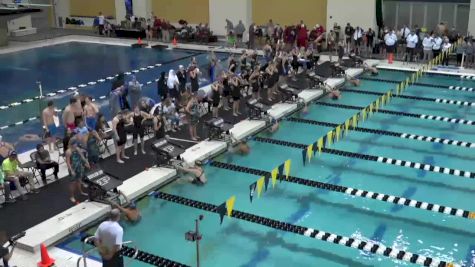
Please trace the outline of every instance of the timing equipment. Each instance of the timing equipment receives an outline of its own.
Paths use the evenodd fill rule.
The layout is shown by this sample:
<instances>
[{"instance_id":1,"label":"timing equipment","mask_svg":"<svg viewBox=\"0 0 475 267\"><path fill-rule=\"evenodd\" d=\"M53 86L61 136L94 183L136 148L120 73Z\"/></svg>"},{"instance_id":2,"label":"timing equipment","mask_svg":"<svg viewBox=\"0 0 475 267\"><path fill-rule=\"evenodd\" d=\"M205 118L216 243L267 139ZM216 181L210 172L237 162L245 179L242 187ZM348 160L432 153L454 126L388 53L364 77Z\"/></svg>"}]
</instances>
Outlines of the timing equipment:
<instances>
[{"instance_id":1,"label":"timing equipment","mask_svg":"<svg viewBox=\"0 0 475 267\"><path fill-rule=\"evenodd\" d=\"M115 193L117 187L122 185L122 181L112 177L104 172L102 169L96 169L86 174L86 178L84 180L88 185L88 195L90 200L107 200L110 196L109 194Z\"/></svg>"},{"instance_id":2,"label":"timing equipment","mask_svg":"<svg viewBox=\"0 0 475 267\"><path fill-rule=\"evenodd\" d=\"M213 140L220 140L227 139L225 138L230 135L229 130L233 128L233 124L224 121L224 120L225 119L217 117L219 118L213 118L205 122L205 125L208 129L209 134L209 138Z\"/></svg>"}]
</instances>

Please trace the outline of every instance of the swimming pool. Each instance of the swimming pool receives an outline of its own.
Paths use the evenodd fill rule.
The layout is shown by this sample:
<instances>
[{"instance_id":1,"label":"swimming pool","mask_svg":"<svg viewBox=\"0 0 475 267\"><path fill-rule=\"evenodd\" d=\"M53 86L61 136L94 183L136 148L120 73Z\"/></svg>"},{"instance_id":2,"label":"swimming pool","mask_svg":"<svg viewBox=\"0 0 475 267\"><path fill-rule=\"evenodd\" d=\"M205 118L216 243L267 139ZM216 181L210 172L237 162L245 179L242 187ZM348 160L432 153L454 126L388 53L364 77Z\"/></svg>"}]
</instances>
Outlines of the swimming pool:
<instances>
[{"instance_id":1,"label":"swimming pool","mask_svg":"<svg viewBox=\"0 0 475 267\"><path fill-rule=\"evenodd\" d=\"M139 49L134 49L130 47L78 42L72 42L63 44L55 45L0 55L0 74L2 97L0 101L0 133L7 142L18 143L17 149L22 152L35 146L37 142L24 142L19 139L24 134L42 134L41 124L38 118L40 111L48 100L53 100L58 108L64 109L74 91L96 98L102 112L108 117L108 98L100 99L101 96L107 96L111 86L110 79L120 72L124 72L136 75L138 81L143 84L143 95L157 99L156 80L162 71L168 72L170 68L177 69L179 65L187 66L194 55L204 73L200 80L201 85L208 83L209 78L207 74L208 54L204 52L175 49L171 50ZM37 81L41 81L44 98L41 102L34 98L39 95ZM217 53L218 58L225 59L228 55L224 53ZM131 80L129 75L126 80ZM1 126L10 126L5 128Z\"/></svg>"},{"instance_id":2,"label":"swimming pool","mask_svg":"<svg viewBox=\"0 0 475 267\"><path fill-rule=\"evenodd\" d=\"M365 107L378 96L345 91L343 98L336 102L325 97L310 105L307 113L299 112L282 121L280 129L274 133L262 132L250 140L251 153L246 156L225 153L213 159L205 168L209 183L201 187L178 181L161 188L160 192L218 205L233 195L237 196L234 209L285 222L371 242L441 260L471 266L475 253L473 223L470 219L427 210L410 207L381 200L355 196L324 186L316 188L313 181L389 195L403 198L431 203L428 209L437 205L471 211L475 210L472 199L475 189L474 179L456 176L457 172L439 173L433 168L427 170L391 165L366 159L349 156L355 153L401 160L464 171L475 172L473 147L465 147L452 143L445 144L428 140L457 140L472 144L475 140L473 125L423 119L406 114L423 114L470 120L475 120L475 111L467 107L396 98L384 108L394 114L378 112L358 127L383 131L354 131L330 148L340 151L338 155L323 153L303 167L301 145L310 145L333 128L328 123L342 123L357 111L347 106ZM202 223L201 266L411 266L411 263L396 260L295 234L232 218L225 218L221 226L217 214L161 199L147 196L137 203L145 217L138 225L125 225L125 240L135 240L139 249L189 265L195 266L195 244L186 242L183 236L186 231L194 229L194 219L202 213L205 217ZM249 186L259 178L258 171L269 172L288 159L292 160L291 175L303 179L277 182L274 189L270 183L268 190L259 198L249 199ZM404 93L408 95L473 101L473 92L464 92L426 86L410 86ZM425 76L419 81L436 85L452 85L474 87L475 83L447 76ZM359 88L346 88L376 92L385 92L394 87L394 83L363 80ZM401 81L410 74L404 72L380 71L379 79ZM433 138L425 141L404 138L387 132L412 134ZM78 240L65 242L62 247L77 250L80 246ZM131 266L147 266L146 264L128 260Z\"/></svg>"}]
</instances>

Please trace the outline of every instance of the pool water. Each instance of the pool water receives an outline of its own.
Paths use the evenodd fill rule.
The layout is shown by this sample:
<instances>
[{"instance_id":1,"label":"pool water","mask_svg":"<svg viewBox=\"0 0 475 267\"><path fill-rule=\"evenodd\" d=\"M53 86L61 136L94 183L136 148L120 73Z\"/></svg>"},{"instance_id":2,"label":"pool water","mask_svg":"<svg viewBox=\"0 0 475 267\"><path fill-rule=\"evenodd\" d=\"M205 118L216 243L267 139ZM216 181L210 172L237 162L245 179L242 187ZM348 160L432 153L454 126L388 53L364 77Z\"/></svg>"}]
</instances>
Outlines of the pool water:
<instances>
[{"instance_id":1,"label":"pool water","mask_svg":"<svg viewBox=\"0 0 475 267\"><path fill-rule=\"evenodd\" d=\"M96 81L123 72L129 72L157 64L162 66L144 70L134 74L143 85L143 95L157 99L157 89L155 81L149 85L145 83L159 78L161 71L167 72L171 69L177 69L179 65L188 66L193 56L195 56L203 74L200 78L200 84L205 85L210 82L207 72L208 61L208 54L204 52L177 49L172 50L134 49L130 47L76 42L67 43L0 55L0 74L2 98L0 100L0 106L6 105L26 99L31 99L39 95L39 90L36 82L41 80L43 95L83 84ZM53 100L56 107L61 109L66 106L73 91L46 98L42 101L34 101L0 111L0 127L13 124L23 120L38 116L48 100ZM0 130L0 133L6 141L17 144L17 150L24 151L33 148L37 142L28 142L22 141L21 136L25 134L35 134L42 135L42 125L39 120L33 120L24 124ZM96 99L102 96L108 96L112 83L108 81L78 89L79 93L89 95ZM102 112L110 120L107 98L97 102L100 106ZM228 55L224 53L217 53L218 58L224 61ZM130 80L132 76L126 76L126 82Z\"/></svg>"},{"instance_id":2,"label":"pool water","mask_svg":"<svg viewBox=\"0 0 475 267\"><path fill-rule=\"evenodd\" d=\"M248 187L260 177L249 174L227 170L209 165L205 167L208 183L201 187L177 181L164 187L160 191L218 205L234 194L236 200L235 209L257 215L367 241L380 242L386 246L468 266L475 263L475 237L474 222L468 219L367 199L286 182L278 182L250 204ZM412 264L270 228L228 217L220 226L218 215L151 197L144 197L138 204L144 219L137 225L125 225L125 240L135 240L139 249L195 267L195 244L185 241L184 232L194 229L194 219L202 213L205 217L202 223L201 266L412 266ZM270 171L288 159L292 160L291 175L307 179L402 197L446 206L474 211L475 182L470 179L328 154L322 154L303 166L301 150L293 148L250 140L251 154L244 156L225 153L212 160L266 171ZM352 132L331 148L452 168L473 172L475 156L471 149L358 132ZM370 128L475 142L473 126L453 124L377 113L359 126ZM475 113L469 108L395 98L384 109L445 116L475 120ZM309 145L327 133L331 128L284 120L276 133L263 132L257 136ZM291 116L325 122L342 123L357 111L324 106L310 105L307 113L300 112ZM445 91L437 88L410 86L405 93L435 98L439 97L468 100L473 97L470 92ZM366 106L378 97L354 93L344 93L342 99L336 102L325 97L317 101L351 105ZM359 88L376 92L386 92L395 84L363 80ZM449 84L468 86L475 82L461 81L453 77L430 76L422 78L435 85L444 80ZM380 79L402 80L408 73L380 71ZM79 240L64 242L63 247L77 251L80 247ZM146 266L148 265L128 259L129 266Z\"/></svg>"}]
</instances>

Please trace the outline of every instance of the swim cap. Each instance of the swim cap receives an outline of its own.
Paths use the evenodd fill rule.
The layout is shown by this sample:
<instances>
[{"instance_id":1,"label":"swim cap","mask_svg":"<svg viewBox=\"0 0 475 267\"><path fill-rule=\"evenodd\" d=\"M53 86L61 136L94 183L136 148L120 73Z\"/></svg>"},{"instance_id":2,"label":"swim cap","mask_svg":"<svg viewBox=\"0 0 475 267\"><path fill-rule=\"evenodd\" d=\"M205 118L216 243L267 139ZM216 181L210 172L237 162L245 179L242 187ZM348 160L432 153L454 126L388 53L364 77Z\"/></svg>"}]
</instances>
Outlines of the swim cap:
<instances>
[{"instance_id":1,"label":"swim cap","mask_svg":"<svg viewBox=\"0 0 475 267\"><path fill-rule=\"evenodd\" d=\"M129 208L134 209L138 208L137 207L136 202L135 201L131 201L129 205Z\"/></svg>"}]
</instances>

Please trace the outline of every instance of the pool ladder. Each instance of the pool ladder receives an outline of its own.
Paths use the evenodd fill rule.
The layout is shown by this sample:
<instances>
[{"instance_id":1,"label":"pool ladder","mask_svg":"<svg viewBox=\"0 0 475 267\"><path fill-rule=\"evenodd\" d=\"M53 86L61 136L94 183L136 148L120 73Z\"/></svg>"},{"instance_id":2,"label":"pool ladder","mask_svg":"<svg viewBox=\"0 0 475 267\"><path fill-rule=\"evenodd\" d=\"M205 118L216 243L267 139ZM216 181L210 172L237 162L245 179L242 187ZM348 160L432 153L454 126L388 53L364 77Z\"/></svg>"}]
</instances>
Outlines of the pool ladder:
<instances>
[{"instance_id":1,"label":"pool ladder","mask_svg":"<svg viewBox=\"0 0 475 267\"><path fill-rule=\"evenodd\" d=\"M81 267L80 263L83 262L83 267L87 267L87 258L93 251L97 249L96 245L92 248L88 250L86 250L86 244L93 244L93 239L96 237L92 236L88 236L90 237L85 238L83 242L82 243L82 256L78 258L77 263L77 267ZM134 247L135 255L133 255L133 258L137 257L139 251L136 246ZM132 241L126 241L122 243L122 245L135 243Z\"/></svg>"}]
</instances>

